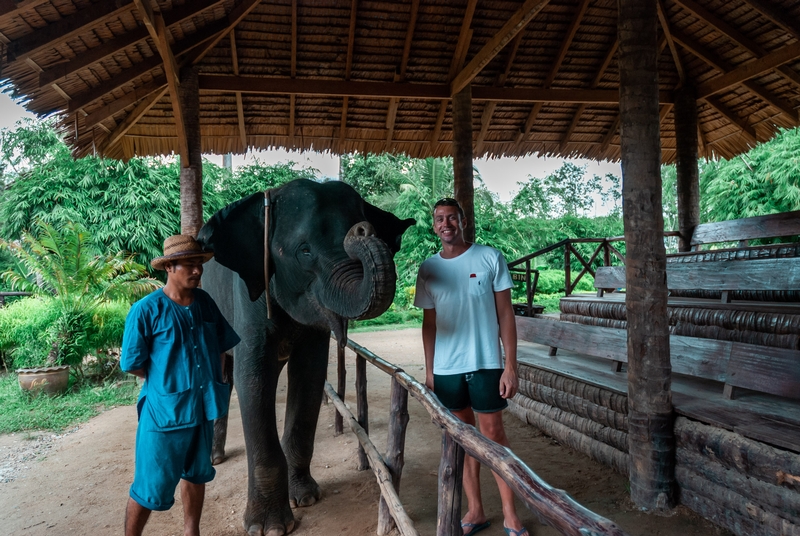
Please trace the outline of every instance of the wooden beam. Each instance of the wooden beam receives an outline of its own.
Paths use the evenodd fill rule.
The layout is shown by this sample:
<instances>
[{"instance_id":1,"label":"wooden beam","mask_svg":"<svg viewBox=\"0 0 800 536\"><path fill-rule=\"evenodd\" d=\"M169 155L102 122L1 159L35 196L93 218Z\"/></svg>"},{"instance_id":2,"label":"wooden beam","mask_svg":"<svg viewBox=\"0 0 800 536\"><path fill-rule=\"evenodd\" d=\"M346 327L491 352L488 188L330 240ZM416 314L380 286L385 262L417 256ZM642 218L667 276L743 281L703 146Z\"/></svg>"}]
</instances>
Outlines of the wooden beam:
<instances>
[{"instance_id":1,"label":"wooden beam","mask_svg":"<svg viewBox=\"0 0 800 536\"><path fill-rule=\"evenodd\" d=\"M673 30L672 34L675 41L695 56L701 59L725 75L733 69L728 62L689 36ZM798 113L793 104L778 96L754 82L746 79L741 85L767 103L783 113L794 125L798 125Z\"/></svg>"},{"instance_id":2,"label":"wooden beam","mask_svg":"<svg viewBox=\"0 0 800 536\"><path fill-rule=\"evenodd\" d=\"M399 102L398 99L392 98L389 102L389 106L387 112L386 126L387 132L385 150L389 151L391 146L396 117L397 110Z\"/></svg>"},{"instance_id":3,"label":"wooden beam","mask_svg":"<svg viewBox=\"0 0 800 536\"><path fill-rule=\"evenodd\" d=\"M206 33L206 35L211 35L211 40L200 49L187 57L186 64L196 65L211 50L236 26L254 9L260 4L261 0L243 0L237 4L228 16L215 23L222 26L218 31L216 27L211 31Z\"/></svg>"},{"instance_id":4,"label":"wooden beam","mask_svg":"<svg viewBox=\"0 0 800 536\"><path fill-rule=\"evenodd\" d=\"M83 128L90 128L98 124L142 99L163 88L166 84L166 80L163 76L155 79L149 83L138 87L121 97L114 100L107 105L97 109L85 117Z\"/></svg>"},{"instance_id":5,"label":"wooden beam","mask_svg":"<svg viewBox=\"0 0 800 536\"><path fill-rule=\"evenodd\" d=\"M84 51L67 61L45 68L39 77L39 87L44 87L92 65L148 37L149 33L145 27L139 27L117 37L111 39L96 47ZM170 27L196 15L215 5L219 4L223 0L194 0L193 2L184 4L170 11L163 14L166 26Z\"/></svg>"},{"instance_id":6,"label":"wooden beam","mask_svg":"<svg viewBox=\"0 0 800 536\"><path fill-rule=\"evenodd\" d=\"M297 35L298 31L297 14L297 0L291 0L291 52L290 75L293 80L296 75L297 53ZM288 120L289 144L292 149L295 145L295 127L296 105L296 95L292 94L290 97L289 116Z\"/></svg>"},{"instance_id":7,"label":"wooden beam","mask_svg":"<svg viewBox=\"0 0 800 536\"><path fill-rule=\"evenodd\" d=\"M132 9L133 5L133 0L107 0L95 3L44 27L35 29L32 33L23 36L11 42L8 47L8 56L10 61L23 59L40 51L47 47L55 48L56 44L68 40L85 31L90 27L98 25L106 19Z\"/></svg>"},{"instance_id":8,"label":"wooden beam","mask_svg":"<svg viewBox=\"0 0 800 536\"><path fill-rule=\"evenodd\" d=\"M184 113L180 96L180 90L179 67L172 52L163 18L160 12L154 12L149 0L133 0L139 13L139 17L147 28L161 57L171 101L178 141L179 153L181 160L181 167L189 167L190 161L186 129L184 121Z\"/></svg>"},{"instance_id":9,"label":"wooden beam","mask_svg":"<svg viewBox=\"0 0 800 536\"><path fill-rule=\"evenodd\" d=\"M357 6L358 0L351 0L350 23L348 37L348 43L345 70L345 80L349 81L351 74L352 64L354 51L355 31L357 19ZM343 98L342 114L340 130L340 143L342 143L346 137L347 129L347 115L349 104L348 95Z\"/></svg>"},{"instance_id":10,"label":"wooden beam","mask_svg":"<svg viewBox=\"0 0 800 536\"><path fill-rule=\"evenodd\" d=\"M237 108L237 114L240 140L243 154L247 152L247 141L243 107L242 92L235 92ZM231 49L232 65L234 75L239 76L239 69L238 56L235 35L235 29L232 29L229 34L229 37Z\"/></svg>"},{"instance_id":11,"label":"wooden beam","mask_svg":"<svg viewBox=\"0 0 800 536\"><path fill-rule=\"evenodd\" d=\"M618 129L620 119L618 114L614 119L608 131L604 137L601 143L600 150L600 154L605 153L613 138L616 134Z\"/></svg>"},{"instance_id":12,"label":"wooden beam","mask_svg":"<svg viewBox=\"0 0 800 536\"><path fill-rule=\"evenodd\" d=\"M725 35L736 44L745 49L758 58L769 53L757 43L741 32L715 15L693 0L676 0L676 2L702 19ZM776 70L796 85L800 85L800 74L788 67L780 66Z\"/></svg>"},{"instance_id":13,"label":"wooden beam","mask_svg":"<svg viewBox=\"0 0 800 536\"><path fill-rule=\"evenodd\" d=\"M725 74L702 84L698 87L698 97L703 98L712 95L776 68L786 63L800 58L800 40L791 45L786 46L760 58L740 66Z\"/></svg>"},{"instance_id":14,"label":"wooden beam","mask_svg":"<svg viewBox=\"0 0 800 536\"><path fill-rule=\"evenodd\" d=\"M51 0L2 0L0 3L0 23L5 23L23 12L51 2Z\"/></svg>"},{"instance_id":15,"label":"wooden beam","mask_svg":"<svg viewBox=\"0 0 800 536\"><path fill-rule=\"evenodd\" d=\"M549 0L527 0L524 4L513 14L502 28L490 39L467 65L453 80L451 84L451 95L457 93L469 84L508 43L548 4Z\"/></svg>"},{"instance_id":16,"label":"wooden beam","mask_svg":"<svg viewBox=\"0 0 800 536\"><path fill-rule=\"evenodd\" d=\"M590 89L595 89L602 79L607 69L616 53L619 42L617 38L608 51L595 77L590 85ZM580 104L577 109L569 126L564 135L563 135L559 144L559 148L562 152L578 124L586 106L585 104Z\"/></svg>"},{"instance_id":17,"label":"wooden beam","mask_svg":"<svg viewBox=\"0 0 800 536\"><path fill-rule=\"evenodd\" d=\"M104 154L109 149L118 143L122 138L138 121L145 114L165 95L168 90L167 86L163 86L159 91L153 93L143 100L125 119L121 124L116 127L106 140L98 149L99 153Z\"/></svg>"},{"instance_id":18,"label":"wooden beam","mask_svg":"<svg viewBox=\"0 0 800 536\"><path fill-rule=\"evenodd\" d=\"M412 0L410 9L409 20L404 46L399 73L399 81L404 81L408 60L410 56L410 51L418 15L420 0Z\"/></svg>"},{"instance_id":19,"label":"wooden beam","mask_svg":"<svg viewBox=\"0 0 800 536\"><path fill-rule=\"evenodd\" d=\"M800 40L800 23L792 18L790 14L785 11L780 9L764 0L743 0L775 24L791 34L795 38Z\"/></svg>"},{"instance_id":20,"label":"wooden beam","mask_svg":"<svg viewBox=\"0 0 800 536\"><path fill-rule=\"evenodd\" d=\"M580 4L567 31L566 37L562 41L561 47L542 86L545 89L549 89L553 82L569 49L588 6L589 0L581 0ZM537 103L530 112L523 128L517 136L515 144L517 146L527 137L536 119L542 108L542 105Z\"/></svg>"},{"instance_id":21,"label":"wooden beam","mask_svg":"<svg viewBox=\"0 0 800 536\"><path fill-rule=\"evenodd\" d=\"M698 151L699 155L707 158L708 156L706 153L706 146L707 146L703 132L699 120L697 124L697 129Z\"/></svg>"},{"instance_id":22,"label":"wooden beam","mask_svg":"<svg viewBox=\"0 0 800 536\"><path fill-rule=\"evenodd\" d=\"M731 111L715 97L706 97L704 100L721 115L726 119L741 129L742 134L754 144L758 142L755 130L743 119Z\"/></svg>"},{"instance_id":23,"label":"wooden beam","mask_svg":"<svg viewBox=\"0 0 800 536\"><path fill-rule=\"evenodd\" d=\"M664 9L662 0L657 0L658 16L664 34L680 79L682 85L685 83L686 77L682 62L679 55L671 34L671 28Z\"/></svg>"}]
</instances>

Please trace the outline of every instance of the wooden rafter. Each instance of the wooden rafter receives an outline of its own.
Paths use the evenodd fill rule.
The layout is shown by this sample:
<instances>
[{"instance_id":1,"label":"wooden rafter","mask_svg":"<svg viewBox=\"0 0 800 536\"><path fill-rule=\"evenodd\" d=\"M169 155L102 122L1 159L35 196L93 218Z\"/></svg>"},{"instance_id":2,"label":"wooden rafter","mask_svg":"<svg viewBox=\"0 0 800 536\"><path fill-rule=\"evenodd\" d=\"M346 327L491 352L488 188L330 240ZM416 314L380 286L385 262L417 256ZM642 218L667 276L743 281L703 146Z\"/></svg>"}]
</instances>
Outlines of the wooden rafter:
<instances>
[{"instance_id":1,"label":"wooden rafter","mask_svg":"<svg viewBox=\"0 0 800 536\"><path fill-rule=\"evenodd\" d=\"M145 39L150 35L145 27L139 27L112 39L111 39L96 47L84 51L67 61L58 63L45 69L39 76L39 86L43 87L55 82L105 59L122 50ZM215 5L219 4L222 0L197 0L184 4L170 11L163 14L165 23L168 28L198 14Z\"/></svg>"},{"instance_id":2,"label":"wooden rafter","mask_svg":"<svg viewBox=\"0 0 800 536\"><path fill-rule=\"evenodd\" d=\"M297 53L297 34L298 30L297 19L297 0L292 0L291 5L291 46L290 75L293 80L296 75ZM290 102L288 124L288 130L289 144L292 149L295 145L295 127L296 105L296 94L290 95Z\"/></svg>"},{"instance_id":3,"label":"wooden rafter","mask_svg":"<svg viewBox=\"0 0 800 536\"><path fill-rule=\"evenodd\" d=\"M448 78L448 82L452 81L463 64L472 36L472 31L470 28L478 0L468 0L459 34L459 36L454 53L452 57ZM436 122L430 140L431 145L434 146L439 143L440 134L448 103L448 100L441 100Z\"/></svg>"},{"instance_id":4,"label":"wooden rafter","mask_svg":"<svg viewBox=\"0 0 800 536\"><path fill-rule=\"evenodd\" d=\"M582 0L569 27L565 38L562 42L561 47L555 58L548 75L543 84L543 89L549 89L556 77L563 61L566 55L588 7L589 0ZM526 138L543 106L543 103L536 103L531 110L523 128L519 133L515 141L515 145L518 146Z\"/></svg>"},{"instance_id":5,"label":"wooden rafter","mask_svg":"<svg viewBox=\"0 0 800 536\"><path fill-rule=\"evenodd\" d=\"M620 118L618 113L614 119L608 131L601 142L600 147L600 154L605 154L612 140L616 134L620 123Z\"/></svg>"},{"instance_id":6,"label":"wooden rafter","mask_svg":"<svg viewBox=\"0 0 800 536\"><path fill-rule=\"evenodd\" d=\"M56 44L70 39L92 26L96 26L104 20L129 10L133 8L133 0L106 0L93 4L42 28L38 28L33 32L14 41L9 45L8 52L9 57L18 60L34 54L40 51L45 47L52 47Z\"/></svg>"},{"instance_id":7,"label":"wooden rafter","mask_svg":"<svg viewBox=\"0 0 800 536\"><path fill-rule=\"evenodd\" d=\"M235 92L235 95L237 107L237 114L240 140L243 154L247 149L247 141L243 107L242 92ZM231 48L232 64L234 75L239 76L239 66L237 49L235 35L235 29L231 29L229 36L230 44Z\"/></svg>"},{"instance_id":8,"label":"wooden rafter","mask_svg":"<svg viewBox=\"0 0 800 536\"><path fill-rule=\"evenodd\" d=\"M704 100L713 108L730 122L741 129L742 134L753 143L758 142L756 132L753 127L746 123L747 122L731 111L721 103L714 97L706 97Z\"/></svg>"},{"instance_id":9,"label":"wooden rafter","mask_svg":"<svg viewBox=\"0 0 800 536\"><path fill-rule=\"evenodd\" d=\"M701 156L707 157L706 150L706 144L704 134L702 130L699 121L697 124L698 147L698 151Z\"/></svg>"},{"instance_id":10,"label":"wooden rafter","mask_svg":"<svg viewBox=\"0 0 800 536\"><path fill-rule=\"evenodd\" d=\"M103 144L98 148L98 152L103 153L118 143L125 135L139 120L143 116L169 91L166 85L159 90L151 94L142 101L125 119L121 124L116 127Z\"/></svg>"},{"instance_id":11,"label":"wooden rafter","mask_svg":"<svg viewBox=\"0 0 800 536\"><path fill-rule=\"evenodd\" d=\"M710 80L698 86L698 96L702 98L708 96L713 95L747 80L779 67L800 57L800 41L798 41L748 63L744 64L721 76Z\"/></svg>"},{"instance_id":12,"label":"wooden rafter","mask_svg":"<svg viewBox=\"0 0 800 536\"><path fill-rule=\"evenodd\" d=\"M348 35L348 44L345 71L345 80L349 81L351 75L352 63L354 51L355 35L355 31L357 19L357 6L358 0L351 0L350 23ZM343 99L342 114L340 130L340 143L343 143L346 136L347 124L347 116L349 104L349 97L344 95Z\"/></svg>"},{"instance_id":13,"label":"wooden rafter","mask_svg":"<svg viewBox=\"0 0 800 536\"><path fill-rule=\"evenodd\" d=\"M521 30L514 38L511 43L503 71L498 74L495 84L496 87L503 87L507 79L519 48L523 34ZM485 104L481 119L481 127L476 144L476 154L481 154L486 136L492 119L493 114L497 105L497 101L490 101Z\"/></svg>"},{"instance_id":14,"label":"wooden rafter","mask_svg":"<svg viewBox=\"0 0 800 536\"><path fill-rule=\"evenodd\" d=\"M797 39L800 39L800 22L794 20L784 11L777 8L764 0L745 0L746 3L750 5L771 21L788 32Z\"/></svg>"},{"instance_id":15,"label":"wooden rafter","mask_svg":"<svg viewBox=\"0 0 800 536\"><path fill-rule=\"evenodd\" d=\"M531 20L548 4L549 0L527 0L509 19L503 27L488 41L466 66L456 75L451 84L451 95L456 94L466 87L517 34L524 29Z\"/></svg>"},{"instance_id":16,"label":"wooden rafter","mask_svg":"<svg viewBox=\"0 0 800 536\"><path fill-rule=\"evenodd\" d=\"M84 128L90 128L109 118L154 92L159 90L165 87L166 81L162 76L148 83L138 87L123 96L112 101L107 105L97 109L86 116L84 120Z\"/></svg>"},{"instance_id":17,"label":"wooden rafter","mask_svg":"<svg viewBox=\"0 0 800 536\"><path fill-rule=\"evenodd\" d=\"M52 0L2 0L0 3L0 23L6 23L14 17L19 15L24 11L32 9L51 1Z\"/></svg>"},{"instance_id":18,"label":"wooden rafter","mask_svg":"<svg viewBox=\"0 0 800 536\"><path fill-rule=\"evenodd\" d=\"M419 0L412 0L409 23L407 29L401 61L399 69L394 78L395 83L404 81L412 42L418 13L419 4ZM386 150L389 150L392 142L397 110L399 104L398 99L392 98L389 103L386 125L387 125Z\"/></svg>"},{"instance_id":19,"label":"wooden rafter","mask_svg":"<svg viewBox=\"0 0 800 536\"><path fill-rule=\"evenodd\" d=\"M590 85L590 89L594 89L598 86L617 51L619 42L616 39L609 49L595 77ZM582 115L585 110L586 106L585 104L579 104L571 122L560 142L559 146L562 152L578 124Z\"/></svg>"},{"instance_id":20,"label":"wooden rafter","mask_svg":"<svg viewBox=\"0 0 800 536\"><path fill-rule=\"evenodd\" d=\"M667 15L664 9L662 0L657 0L657 6L658 18L672 56L674 64L678 73L682 85L686 80L686 76L684 68L671 34L671 30Z\"/></svg>"},{"instance_id":21,"label":"wooden rafter","mask_svg":"<svg viewBox=\"0 0 800 536\"><path fill-rule=\"evenodd\" d=\"M672 34L676 42L685 49L711 66L722 73L723 75L733 70L726 60L723 59L688 35L673 30ZM744 80L741 85L770 105L779 110L789 119L792 124L798 125L798 114L793 105L782 98L774 94L751 80Z\"/></svg>"},{"instance_id":22,"label":"wooden rafter","mask_svg":"<svg viewBox=\"0 0 800 536\"><path fill-rule=\"evenodd\" d=\"M739 46L747 50L757 58L769 54L766 50L757 43L711 12L693 0L674 0L679 4L699 17L725 35L732 41ZM800 74L788 67L784 66L778 66L777 71L797 85L800 85Z\"/></svg>"},{"instance_id":23,"label":"wooden rafter","mask_svg":"<svg viewBox=\"0 0 800 536\"><path fill-rule=\"evenodd\" d=\"M181 166L186 168L190 165L188 144L181 96L180 90L179 67L170 46L166 28L161 13L153 11L149 0L134 0L140 18L150 34L161 57L170 95L178 141L179 154L181 159Z\"/></svg>"}]
</instances>

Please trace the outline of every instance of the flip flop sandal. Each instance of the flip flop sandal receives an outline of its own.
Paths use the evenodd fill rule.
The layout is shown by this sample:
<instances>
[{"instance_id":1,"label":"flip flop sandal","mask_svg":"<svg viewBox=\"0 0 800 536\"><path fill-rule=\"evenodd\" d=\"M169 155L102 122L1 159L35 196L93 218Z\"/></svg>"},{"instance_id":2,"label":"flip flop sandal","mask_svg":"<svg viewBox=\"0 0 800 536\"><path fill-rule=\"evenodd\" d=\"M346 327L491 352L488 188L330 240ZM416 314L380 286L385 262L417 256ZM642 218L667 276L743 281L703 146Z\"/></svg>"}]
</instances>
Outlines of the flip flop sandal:
<instances>
[{"instance_id":1,"label":"flip flop sandal","mask_svg":"<svg viewBox=\"0 0 800 536\"><path fill-rule=\"evenodd\" d=\"M492 524L488 520L481 524L462 522L461 525L462 529L469 529L469 531L463 534L466 536L472 536L483 530L487 528Z\"/></svg>"},{"instance_id":2,"label":"flip flop sandal","mask_svg":"<svg viewBox=\"0 0 800 536\"><path fill-rule=\"evenodd\" d=\"M523 528L519 530L515 530L504 526L504 530L507 535L508 536L525 536L529 534L526 528L523 527Z\"/></svg>"}]
</instances>

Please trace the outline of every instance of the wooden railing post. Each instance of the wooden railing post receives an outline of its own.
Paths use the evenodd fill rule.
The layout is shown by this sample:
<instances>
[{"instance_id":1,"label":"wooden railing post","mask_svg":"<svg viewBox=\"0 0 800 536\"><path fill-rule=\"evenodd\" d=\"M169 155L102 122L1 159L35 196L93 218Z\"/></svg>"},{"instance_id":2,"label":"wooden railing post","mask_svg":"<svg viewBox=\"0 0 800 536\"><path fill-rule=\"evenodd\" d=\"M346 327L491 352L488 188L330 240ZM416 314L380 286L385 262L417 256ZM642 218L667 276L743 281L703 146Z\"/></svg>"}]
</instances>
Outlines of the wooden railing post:
<instances>
[{"instance_id":1,"label":"wooden railing post","mask_svg":"<svg viewBox=\"0 0 800 536\"><path fill-rule=\"evenodd\" d=\"M530 260L527 260L525 264L526 268L525 276L526 292L526 307L527 305L526 315L531 318L532 314L533 290L531 283L531 265Z\"/></svg>"},{"instance_id":2,"label":"wooden railing post","mask_svg":"<svg viewBox=\"0 0 800 536\"><path fill-rule=\"evenodd\" d=\"M610 244L608 240L604 240L603 244L604 252L604 266L611 266L611 257Z\"/></svg>"},{"instance_id":3,"label":"wooden railing post","mask_svg":"<svg viewBox=\"0 0 800 536\"><path fill-rule=\"evenodd\" d=\"M337 357L337 374L338 378L337 387L337 394L344 402L345 396L346 379L345 358L344 346L338 346ZM335 415L334 432L335 437L343 433L343 415L337 410Z\"/></svg>"},{"instance_id":4,"label":"wooden railing post","mask_svg":"<svg viewBox=\"0 0 800 536\"><path fill-rule=\"evenodd\" d=\"M408 391L392 376L391 388L389 425L387 447L384 460L392 475L392 483L395 490L399 492L400 483L404 461L404 449L407 426L409 420L408 407ZM388 534L396 527L385 499L381 496L379 507L377 535L381 536Z\"/></svg>"},{"instance_id":5,"label":"wooden railing post","mask_svg":"<svg viewBox=\"0 0 800 536\"><path fill-rule=\"evenodd\" d=\"M356 357L356 379L355 386L357 398L357 420L367 434L369 433L368 416L367 386L366 367L366 361L362 356L357 354ZM358 449L358 470L364 470L369 468L369 462L363 447L359 442Z\"/></svg>"},{"instance_id":6,"label":"wooden railing post","mask_svg":"<svg viewBox=\"0 0 800 536\"><path fill-rule=\"evenodd\" d=\"M565 295L568 296L570 295L572 290L571 285L571 265L570 267L571 260L570 255L571 247L571 243L567 242L565 245L564 265L565 277Z\"/></svg>"},{"instance_id":7,"label":"wooden railing post","mask_svg":"<svg viewBox=\"0 0 800 536\"><path fill-rule=\"evenodd\" d=\"M442 437L442 452L439 471L439 490L437 524L437 536L461 536L463 532L461 525L461 506L462 482L465 451L448 432L443 430Z\"/></svg>"}]
</instances>

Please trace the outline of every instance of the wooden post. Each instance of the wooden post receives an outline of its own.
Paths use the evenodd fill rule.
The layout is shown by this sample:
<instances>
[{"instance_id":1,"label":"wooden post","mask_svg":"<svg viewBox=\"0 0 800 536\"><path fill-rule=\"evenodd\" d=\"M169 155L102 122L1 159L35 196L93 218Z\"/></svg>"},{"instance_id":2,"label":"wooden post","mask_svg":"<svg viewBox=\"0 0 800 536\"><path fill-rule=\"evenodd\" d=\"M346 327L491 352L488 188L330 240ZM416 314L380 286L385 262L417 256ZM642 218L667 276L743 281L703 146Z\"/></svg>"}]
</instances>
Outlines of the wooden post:
<instances>
[{"instance_id":1,"label":"wooden post","mask_svg":"<svg viewBox=\"0 0 800 536\"><path fill-rule=\"evenodd\" d=\"M389 427L385 462L392 475L392 483L395 490L399 493L400 482L404 463L404 448L407 425L409 420L408 407L408 392L393 376L391 386ZM379 505L378 525L377 534L380 536L388 534L394 529L395 523L392 517L385 499L381 497Z\"/></svg>"},{"instance_id":2,"label":"wooden post","mask_svg":"<svg viewBox=\"0 0 800 536\"><path fill-rule=\"evenodd\" d=\"M180 182L181 216L181 234L196 236L204 222L203 213L202 182L202 156L199 113L200 108L198 73L194 68L186 67L180 70L180 96L189 156L189 162L181 161Z\"/></svg>"},{"instance_id":3,"label":"wooden post","mask_svg":"<svg viewBox=\"0 0 800 536\"><path fill-rule=\"evenodd\" d=\"M453 156L454 178L454 196L463 210L469 226L464 231L465 239L472 243L475 239L473 164L473 135L471 86L468 86L454 95L452 100L453 116Z\"/></svg>"},{"instance_id":4,"label":"wooden post","mask_svg":"<svg viewBox=\"0 0 800 536\"><path fill-rule=\"evenodd\" d=\"M681 252L687 252L691 250L691 237L695 227L700 223L699 191L698 148L698 123L696 91L692 85L686 85L676 92L674 109L676 145L677 196L678 223L680 235L677 248Z\"/></svg>"},{"instance_id":5,"label":"wooden post","mask_svg":"<svg viewBox=\"0 0 800 536\"><path fill-rule=\"evenodd\" d=\"M565 283L565 295L568 296L571 294L571 257L570 253L571 247L571 243L565 244L564 261Z\"/></svg>"},{"instance_id":6,"label":"wooden post","mask_svg":"<svg viewBox=\"0 0 800 536\"><path fill-rule=\"evenodd\" d=\"M442 454L439 471L439 490L437 524L437 536L461 536L463 532L460 524L461 518L461 502L463 469L465 452L452 436L443 430L442 447Z\"/></svg>"},{"instance_id":7,"label":"wooden post","mask_svg":"<svg viewBox=\"0 0 800 536\"><path fill-rule=\"evenodd\" d=\"M357 421L367 434L369 433L367 392L366 361L362 356L356 354L356 377L355 386L357 398ZM358 451L358 464L357 469L361 471L369 468L369 462L363 446L359 442Z\"/></svg>"},{"instance_id":8,"label":"wooden post","mask_svg":"<svg viewBox=\"0 0 800 536\"><path fill-rule=\"evenodd\" d=\"M339 345L337 351L337 374L338 378L337 387L337 394L343 402L345 398L346 379L345 356L345 351L344 346ZM337 411L335 415L334 430L334 435L337 436L343 434L343 415Z\"/></svg>"},{"instance_id":9,"label":"wooden post","mask_svg":"<svg viewBox=\"0 0 800 536\"><path fill-rule=\"evenodd\" d=\"M653 0L618 0L621 158L623 181L623 214L626 245L626 284L628 367L630 480L632 501L640 507L650 510L667 511L674 505L674 469L675 447L671 398L671 372L667 312L666 255L663 239L663 224L660 167L661 152L660 145L657 57L657 2Z\"/></svg>"}]
</instances>

